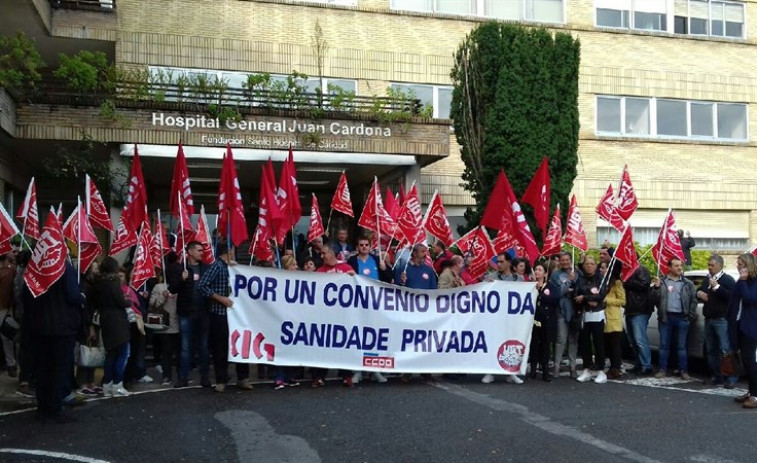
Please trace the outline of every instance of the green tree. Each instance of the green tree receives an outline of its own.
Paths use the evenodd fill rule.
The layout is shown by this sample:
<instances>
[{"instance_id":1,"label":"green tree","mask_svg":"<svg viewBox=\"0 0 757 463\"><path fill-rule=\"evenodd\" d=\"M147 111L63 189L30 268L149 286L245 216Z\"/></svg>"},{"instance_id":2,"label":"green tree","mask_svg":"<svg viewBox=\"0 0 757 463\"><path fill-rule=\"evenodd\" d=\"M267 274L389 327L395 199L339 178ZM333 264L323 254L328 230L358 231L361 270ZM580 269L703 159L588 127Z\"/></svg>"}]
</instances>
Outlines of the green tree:
<instances>
[{"instance_id":1,"label":"green tree","mask_svg":"<svg viewBox=\"0 0 757 463\"><path fill-rule=\"evenodd\" d=\"M25 87L32 88L42 78L38 70L46 66L36 47L34 40L29 38L22 32L17 32L16 36L8 36L0 37L0 88L9 88L21 90Z\"/></svg>"},{"instance_id":2,"label":"green tree","mask_svg":"<svg viewBox=\"0 0 757 463\"><path fill-rule=\"evenodd\" d=\"M454 86L451 115L455 122L455 130L465 168L462 176L464 188L471 192L477 207L467 210L466 217L469 228L478 223L500 169L504 169L517 197L521 197L544 156L549 159L551 178L551 211L561 202L563 214L568 210L568 197L576 175L578 139L578 71L581 44L566 33L552 34L544 28L530 28L488 21L474 29L462 42L455 54L455 63L451 75ZM540 234L532 222L530 206L524 205L537 240Z\"/></svg>"}]
</instances>

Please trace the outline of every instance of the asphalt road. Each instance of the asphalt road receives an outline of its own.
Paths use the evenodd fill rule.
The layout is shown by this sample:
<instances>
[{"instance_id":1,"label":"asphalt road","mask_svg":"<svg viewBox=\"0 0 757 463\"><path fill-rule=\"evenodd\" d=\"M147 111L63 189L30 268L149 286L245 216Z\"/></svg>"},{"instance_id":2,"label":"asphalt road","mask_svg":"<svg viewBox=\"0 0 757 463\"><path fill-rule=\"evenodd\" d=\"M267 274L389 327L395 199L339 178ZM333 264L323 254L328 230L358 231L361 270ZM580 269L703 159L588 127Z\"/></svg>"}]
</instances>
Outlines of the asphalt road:
<instances>
[{"instance_id":1,"label":"asphalt road","mask_svg":"<svg viewBox=\"0 0 757 463\"><path fill-rule=\"evenodd\" d=\"M479 375L427 385L418 379L406 385L393 378L388 384L365 383L349 390L332 381L323 389L312 389L307 385L274 392L269 384L260 384L251 392L229 387L223 395L201 388L150 390L126 398L93 400L67 412L64 422L42 422L32 410L0 414L0 461L7 462L226 462L537 462L550 461L567 462L757 462L757 410L744 410L731 398L744 390L726 390L703 385L700 381L638 379L629 375L622 380L605 384L579 383L564 377L549 384L536 379L519 386L505 383L500 376L494 384L481 384Z\"/></svg>"}]
</instances>

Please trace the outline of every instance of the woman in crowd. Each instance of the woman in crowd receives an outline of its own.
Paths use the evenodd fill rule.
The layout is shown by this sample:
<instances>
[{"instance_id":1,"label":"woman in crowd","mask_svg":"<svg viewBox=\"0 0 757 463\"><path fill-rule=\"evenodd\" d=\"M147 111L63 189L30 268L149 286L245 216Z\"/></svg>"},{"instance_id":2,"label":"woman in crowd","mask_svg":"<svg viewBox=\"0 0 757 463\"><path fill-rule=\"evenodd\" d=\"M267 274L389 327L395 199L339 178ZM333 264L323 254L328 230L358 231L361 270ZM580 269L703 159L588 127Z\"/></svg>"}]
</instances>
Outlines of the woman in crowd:
<instances>
[{"instance_id":1,"label":"woman in crowd","mask_svg":"<svg viewBox=\"0 0 757 463\"><path fill-rule=\"evenodd\" d=\"M608 276L608 264L605 262L600 263L600 272L604 280L607 281L607 292L604 302L605 309L604 311L606 320L604 330L605 342L610 360L610 369L606 376L610 379L618 379L622 374L621 366L622 362L622 319L623 315L622 308L626 303L625 291L620 278L621 262L614 261L612 271Z\"/></svg>"},{"instance_id":2,"label":"woman in crowd","mask_svg":"<svg viewBox=\"0 0 757 463\"><path fill-rule=\"evenodd\" d=\"M740 346L742 359L748 379L749 389L746 394L736 397L736 401L742 404L744 408L757 408L757 361L756 357L757 343L757 260L752 253L741 254L737 259L737 267L739 274L739 278L734 289L729 306L729 335L732 346Z\"/></svg>"},{"instance_id":3,"label":"woman in crowd","mask_svg":"<svg viewBox=\"0 0 757 463\"><path fill-rule=\"evenodd\" d=\"M146 374L145 358L146 350L146 335L144 327L143 316L142 301L141 296L130 286L131 274L134 266L130 266L127 268L122 267L118 270L119 280L121 284L121 288L125 298L129 303L127 310L128 319L130 323L131 337L130 335L131 342L129 359L124 380L128 382L135 379L142 383L149 383L154 380Z\"/></svg>"},{"instance_id":4,"label":"woman in crowd","mask_svg":"<svg viewBox=\"0 0 757 463\"><path fill-rule=\"evenodd\" d=\"M283 389L289 387L296 387L300 385L300 383L293 379L297 369L295 367L281 366L275 366L274 389L277 390ZM284 255L281 261L283 270L294 271L298 270L296 259L293 255Z\"/></svg>"},{"instance_id":5,"label":"woman in crowd","mask_svg":"<svg viewBox=\"0 0 757 463\"><path fill-rule=\"evenodd\" d=\"M542 373L542 379L547 382L551 382L553 378L549 369L550 346L556 340L558 299L559 290L549 287L546 268L544 263L537 263L533 270L538 294L536 302L536 309L530 350L531 354L531 369L530 376L533 380L537 375L537 363L541 365Z\"/></svg>"},{"instance_id":6,"label":"woman in crowd","mask_svg":"<svg viewBox=\"0 0 757 463\"><path fill-rule=\"evenodd\" d=\"M169 292L167 283L163 282L163 272L156 272L158 283L153 287L150 297L150 312L164 316L163 323L167 328L163 330L154 332L153 338L160 339L162 375L162 385L168 385L172 384L173 369L177 366L180 341L179 332L179 323L177 313L177 295ZM165 257L166 268L174 265L178 260L176 254L172 252Z\"/></svg>"},{"instance_id":7,"label":"woman in crowd","mask_svg":"<svg viewBox=\"0 0 757 463\"><path fill-rule=\"evenodd\" d=\"M123 387L124 374L130 353L130 327L126 309L130 306L130 302L125 298L120 279L118 262L111 257L105 257L100 268L101 276L93 285L91 296L93 306L100 312L100 324L103 343L106 350L106 357L103 380L103 391L106 397L113 396L125 396L130 393Z\"/></svg>"},{"instance_id":8,"label":"woman in crowd","mask_svg":"<svg viewBox=\"0 0 757 463\"><path fill-rule=\"evenodd\" d=\"M587 255L583 265L584 273L579 279L575 300L577 313L583 313L583 327L579 340L584 369L577 379L580 382L587 382L596 374L594 382L600 384L607 382L607 377L604 371L605 359L604 333L605 315L603 308L603 303L605 292L601 284L602 275L597 271L597 265L593 256Z\"/></svg>"},{"instance_id":9,"label":"woman in crowd","mask_svg":"<svg viewBox=\"0 0 757 463\"><path fill-rule=\"evenodd\" d=\"M529 267L528 260L524 258L520 257L513 260L512 264L512 268L513 276L514 281L530 281L531 277L530 276L531 271Z\"/></svg>"},{"instance_id":10,"label":"woman in crowd","mask_svg":"<svg viewBox=\"0 0 757 463\"><path fill-rule=\"evenodd\" d=\"M77 337L77 343L82 344L97 345L99 341L99 334L96 327L93 323L93 317L97 308L93 303L89 295L92 292L93 286L99 278L99 266L97 260L90 265L81 281L80 286L81 292L87 296L82 313L82 331L81 335ZM76 382L83 385L80 391L83 395L94 396L103 392L101 388L95 384L95 368L87 367L77 366L76 371Z\"/></svg>"}]
</instances>

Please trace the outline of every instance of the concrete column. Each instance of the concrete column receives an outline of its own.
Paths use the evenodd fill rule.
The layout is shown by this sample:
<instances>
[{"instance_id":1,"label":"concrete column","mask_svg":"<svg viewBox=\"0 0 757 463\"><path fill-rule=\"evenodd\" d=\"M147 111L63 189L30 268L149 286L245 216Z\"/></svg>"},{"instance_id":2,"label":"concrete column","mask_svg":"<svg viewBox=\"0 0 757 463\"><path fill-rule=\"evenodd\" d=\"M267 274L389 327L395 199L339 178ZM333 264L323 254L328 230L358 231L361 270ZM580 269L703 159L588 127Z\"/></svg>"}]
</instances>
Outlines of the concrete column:
<instances>
[{"instance_id":1,"label":"concrete column","mask_svg":"<svg viewBox=\"0 0 757 463\"><path fill-rule=\"evenodd\" d=\"M408 166L405 171L405 179L404 186L406 191L408 191L415 180L417 187L420 192L421 190L421 170L420 166L417 162L416 165Z\"/></svg>"}]
</instances>

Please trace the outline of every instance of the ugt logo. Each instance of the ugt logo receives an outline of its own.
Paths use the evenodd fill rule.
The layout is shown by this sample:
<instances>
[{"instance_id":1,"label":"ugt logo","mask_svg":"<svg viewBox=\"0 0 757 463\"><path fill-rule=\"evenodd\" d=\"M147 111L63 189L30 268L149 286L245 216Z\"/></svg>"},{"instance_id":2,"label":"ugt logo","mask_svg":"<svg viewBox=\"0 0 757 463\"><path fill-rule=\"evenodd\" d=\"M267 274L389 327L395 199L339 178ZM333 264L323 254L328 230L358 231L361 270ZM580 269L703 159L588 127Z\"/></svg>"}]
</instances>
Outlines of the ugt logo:
<instances>
[{"instance_id":1,"label":"ugt logo","mask_svg":"<svg viewBox=\"0 0 757 463\"><path fill-rule=\"evenodd\" d=\"M519 373L525 354L525 345L519 341L515 340L508 340L500 346L497 352L497 360L502 369L511 373Z\"/></svg>"}]
</instances>

